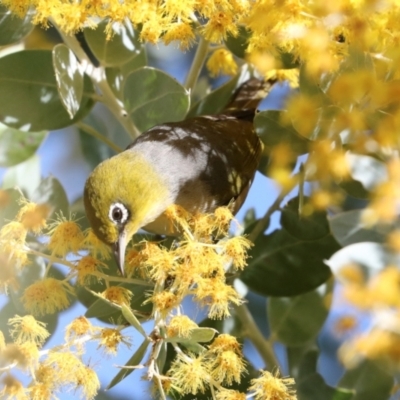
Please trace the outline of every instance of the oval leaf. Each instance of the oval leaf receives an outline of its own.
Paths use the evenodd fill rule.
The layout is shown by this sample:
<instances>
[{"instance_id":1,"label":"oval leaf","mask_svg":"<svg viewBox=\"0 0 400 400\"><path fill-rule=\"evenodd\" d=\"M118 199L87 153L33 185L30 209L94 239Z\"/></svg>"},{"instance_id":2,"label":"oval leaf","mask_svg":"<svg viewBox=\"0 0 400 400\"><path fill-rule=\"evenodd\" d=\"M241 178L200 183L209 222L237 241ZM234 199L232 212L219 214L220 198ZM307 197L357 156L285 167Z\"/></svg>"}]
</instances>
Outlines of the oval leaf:
<instances>
[{"instance_id":1,"label":"oval leaf","mask_svg":"<svg viewBox=\"0 0 400 400\"><path fill-rule=\"evenodd\" d=\"M63 44L57 44L52 51L54 69L57 83L57 88L63 105L67 111L71 119L75 116L79 109L83 93L83 71L77 59L72 51L68 47Z\"/></svg>"},{"instance_id":2,"label":"oval leaf","mask_svg":"<svg viewBox=\"0 0 400 400\"><path fill-rule=\"evenodd\" d=\"M329 234L329 224L327 218L327 214L325 211L315 212L310 216L306 217L299 215L299 197L295 197L288 202L282 210L280 222L283 227L289 233L296 238L306 241L319 239Z\"/></svg>"},{"instance_id":3,"label":"oval leaf","mask_svg":"<svg viewBox=\"0 0 400 400\"><path fill-rule=\"evenodd\" d=\"M352 398L352 400L389 400L394 381L393 378L389 372L373 361L366 360L358 366L346 372L345 373L340 382L340 387L355 391L355 394Z\"/></svg>"},{"instance_id":4,"label":"oval leaf","mask_svg":"<svg viewBox=\"0 0 400 400\"><path fill-rule=\"evenodd\" d=\"M361 218L362 216L363 210L350 210L352 211L343 212L334 216L329 219L329 222L332 233L337 241L343 246L347 246L351 244L362 242L373 242L384 243L386 236L386 232L381 231L376 227L369 228L364 225Z\"/></svg>"},{"instance_id":5,"label":"oval leaf","mask_svg":"<svg viewBox=\"0 0 400 400\"><path fill-rule=\"evenodd\" d=\"M40 185L38 187L35 191L32 196L32 201L33 201L39 204L45 203L51 206L53 211L53 217L55 217L55 214L60 212L65 216L69 216L69 202L65 191L63 187L59 181L53 176L49 176L41 181Z\"/></svg>"},{"instance_id":6,"label":"oval leaf","mask_svg":"<svg viewBox=\"0 0 400 400\"><path fill-rule=\"evenodd\" d=\"M82 102L79 110L72 121L65 109L58 93L57 84L52 63L52 52L48 50L25 50L0 58L0 121L8 126L27 131L53 130L65 127L80 119L89 112L94 103L91 97L94 93L92 84L89 78L85 75Z\"/></svg>"},{"instance_id":7,"label":"oval leaf","mask_svg":"<svg viewBox=\"0 0 400 400\"><path fill-rule=\"evenodd\" d=\"M330 268L323 262L337 251L340 247L331 235L318 240L305 242L293 237L284 230L278 230L269 235L259 236L249 254L249 264L239 278L254 291L266 296L296 296L316 288L329 279L331 275Z\"/></svg>"},{"instance_id":8,"label":"oval leaf","mask_svg":"<svg viewBox=\"0 0 400 400\"><path fill-rule=\"evenodd\" d=\"M135 31L128 20L124 24L120 23L115 23L111 25L111 29L109 33L105 32L108 25L108 21L103 21L98 24L97 29L92 29L88 28L84 30L84 35L87 43L90 49L103 66L118 66L127 62L139 54L142 48L142 44L139 40L139 36Z\"/></svg>"},{"instance_id":9,"label":"oval leaf","mask_svg":"<svg viewBox=\"0 0 400 400\"><path fill-rule=\"evenodd\" d=\"M318 352L313 349L306 353L302 359L298 369L298 377L296 380L296 389L298 400L352 400L354 391L341 388L333 388L326 384L322 376L317 372Z\"/></svg>"},{"instance_id":10,"label":"oval leaf","mask_svg":"<svg viewBox=\"0 0 400 400\"><path fill-rule=\"evenodd\" d=\"M33 11L28 11L23 19L20 18L14 14L9 10L4 5L0 4L0 46L4 46L19 42L33 30L34 26L31 22Z\"/></svg>"},{"instance_id":11,"label":"oval leaf","mask_svg":"<svg viewBox=\"0 0 400 400\"><path fill-rule=\"evenodd\" d=\"M147 65L147 57L145 49L143 44L141 49L138 48L138 53L136 53L134 57L126 63L120 66L116 67L107 67L105 70L106 74L106 78L109 84L115 95L119 98L123 99L123 88L125 81L126 77L132 72Z\"/></svg>"},{"instance_id":12,"label":"oval leaf","mask_svg":"<svg viewBox=\"0 0 400 400\"><path fill-rule=\"evenodd\" d=\"M19 200L21 198L21 194L18 190L14 189L9 189L5 190L1 189L0 192L0 228L6 223L14 219L20 209Z\"/></svg>"},{"instance_id":13,"label":"oval leaf","mask_svg":"<svg viewBox=\"0 0 400 400\"><path fill-rule=\"evenodd\" d=\"M124 87L124 99L125 107L133 121L140 131L144 131L158 124L165 122L175 122L184 119L188 110L189 104L189 92L175 80L168 75L161 71L150 67L145 67L132 72L127 78Z\"/></svg>"},{"instance_id":14,"label":"oval leaf","mask_svg":"<svg viewBox=\"0 0 400 400\"><path fill-rule=\"evenodd\" d=\"M135 369L130 367L134 367L139 365L143 358L149 345L149 340L145 339L137 350L124 366L129 368L122 368L118 373L112 380L106 389L110 389L131 374Z\"/></svg>"},{"instance_id":15,"label":"oval leaf","mask_svg":"<svg viewBox=\"0 0 400 400\"><path fill-rule=\"evenodd\" d=\"M124 304L121 307L122 314L129 324L135 328L137 330L147 339L147 335L142 326L136 317L133 313L131 309Z\"/></svg>"},{"instance_id":16,"label":"oval leaf","mask_svg":"<svg viewBox=\"0 0 400 400\"><path fill-rule=\"evenodd\" d=\"M270 324L271 334L274 338L286 345L291 346L299 346L307 343L313 340L318 334L327 317L329 310L326 306L326 298L327 292L323 295L317 291L312 291L302 295L289 298L277 298L271 297L268 301L268 316Z\"/></svg>"},{"instance_id":17,"label":"oval leaf","mask_svg":"<svg viewBox=\"0 0 400 400\"><path fill-rule=\"evenodd\" d=\"M211 341L218 332L216 329L206 327L204 328L196 328L190 331L190 335L186 337L174 336L176 337L169 337L165 340L168 342L184 342L201 343L205 343Z\"/></svg>"},{"instance_id":18,"label":"oval leaf","mask_svg":"<svg viewBox=\"0 0 400 400\"><path fill-rule=\"evenodd\" d=\"M23 132L6 126L0 123L0 167L8 167L13 166L25 161L32 156L33 156L48 134L46 131L36 132Z\"/></svg>"},{"instance_id":19,"label":"oval leaf","mask_svg":"<svg viewBox=\"0 0 400 400\"><path fill-rule=\"evenodd\" d=\"M8 168L6 172L3 177L3 189L14 188L18 188L25 192L25 195L29 198L31 198L33 194L38 187L40 183L41 175L40 165L40 161L39 157L35 154L27 160L15 166Z\"/></svg>"}]
</instances>

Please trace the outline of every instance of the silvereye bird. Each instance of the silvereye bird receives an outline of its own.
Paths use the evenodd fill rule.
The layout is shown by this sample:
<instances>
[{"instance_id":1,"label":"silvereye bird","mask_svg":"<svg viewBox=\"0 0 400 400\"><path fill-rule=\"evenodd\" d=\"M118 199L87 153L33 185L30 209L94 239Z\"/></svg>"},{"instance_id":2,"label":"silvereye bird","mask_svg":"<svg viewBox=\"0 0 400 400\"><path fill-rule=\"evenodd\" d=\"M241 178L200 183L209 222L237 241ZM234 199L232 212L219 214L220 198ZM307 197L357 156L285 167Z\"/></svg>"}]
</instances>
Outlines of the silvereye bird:
<instances>
[{"instance_id":1,"label":"silvereye bird","mask_svg":"<svg viewBox=\"0 0 400 400\"><path fill-rule=\"evenodd\" d=\"M262 151L262 144L253 127L253 120L258 103L266 94L266 90L270 88L271 83L253 78L246 82L236 90L230 103L220 114L194 117L180 122L168 123L156 126L143 133L123 152L103 162L96 167L87 180L84 191L84 203L88 219L95 234L104 242L112 247L122 275L124 271L125 249L132 236L141 228L157 234L175 234L164 213L168 207L174 204L181 206L190 213L209 213L221 206L230 205L234 214L238 211L245 199L258 166Z\"/></svg>"}]
</instances>

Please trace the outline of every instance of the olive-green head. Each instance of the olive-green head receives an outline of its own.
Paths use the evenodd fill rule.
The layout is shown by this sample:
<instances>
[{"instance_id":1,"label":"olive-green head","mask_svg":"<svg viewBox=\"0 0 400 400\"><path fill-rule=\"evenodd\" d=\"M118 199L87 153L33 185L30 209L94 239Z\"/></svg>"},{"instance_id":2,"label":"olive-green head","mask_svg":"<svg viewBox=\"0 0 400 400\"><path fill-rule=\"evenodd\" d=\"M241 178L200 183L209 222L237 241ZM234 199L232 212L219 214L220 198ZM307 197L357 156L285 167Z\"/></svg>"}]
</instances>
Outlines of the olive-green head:
<instances>
[{"instance_id":1,"label":"olive-green head","mask_svg":"<svg viewBox=\"0 0 400 400\"><path fill-rule=\"evenodd\" d=\"M156 170L141 154L131 150L127 150L103 162L97 166L86 181L84 192L84 203L87 217L95 234L104 242L111 246L117 258L120 270L123 274L125 249L132 236L142 227L156 219L167 208L170 195L166 184Z\"/></svg>"}]
</instances>

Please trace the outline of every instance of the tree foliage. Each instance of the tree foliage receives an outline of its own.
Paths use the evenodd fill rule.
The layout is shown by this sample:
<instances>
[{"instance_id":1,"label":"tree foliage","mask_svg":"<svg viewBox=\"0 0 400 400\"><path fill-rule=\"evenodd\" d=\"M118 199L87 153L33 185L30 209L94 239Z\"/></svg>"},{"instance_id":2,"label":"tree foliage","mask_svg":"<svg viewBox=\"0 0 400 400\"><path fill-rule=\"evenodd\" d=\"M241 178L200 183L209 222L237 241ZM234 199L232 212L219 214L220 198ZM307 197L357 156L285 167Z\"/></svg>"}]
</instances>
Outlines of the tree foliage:
<instances>
[{"instance_id":1,"label":"tree foliage","mask_svg":"<svg viewBox=\"0 0 400 400\"><path fill-rule=\"evenodd\" d=\"M48 399L63 390L78 390L82 398L96 398L100 385L95 369L84 350L86 342L98 343L97 359L129 346L132 327L144 337L142 343L132 346L130 358L109 383L109 389L144 367L155 397L231 400L245 398L284 400L387 400L395 390L399 370L400 234L398 219L400 200L400 130L399 31L400 7L396 1L197 1L66 1L0 1L0 166L7 168L0 191L0 289L8 299L0 312L0 373L2 397L21 399ZM263 217L257 218L249 212L243 236L231 236L227 229L232 218L223 209L214 215L181 217L184 211L171 210L171 217L189 233L185 240L156 242L137 233L127 254L127 277L120 276L107 248L89 230L81 202L71 205L61 184L54 176L42 179L37 152L50 131L72 126L79 131L81 150L91 168L121 150L122 146L150 127L165 122L180 121L191 116L218 113L226 105L235 89L254 74L291 86L282 109L258 112L253 124L265 147L259 172L273 180L281 192ZM331 336L341 342L336 356L344 368L343 377L333 386L327 384L317 365L320 355L317 338L329 315L342 303L351 308L330 324ZM148 46L162 43L196 51L183 86L160 69L149 66ZM77 301L87 308L86 314L71 321L59 346L48 350L45 343L56 331L59 313ZM182 300L189 295L209 316L198 325L182 312ZM265 364L265 370L256 373L251 360L244 358L241 343L251 341ZM253 291L265 298L268 313L252 312L243 298ZM277 342L284 346L290 377L279 376L282 367L273 350ZM231 79L213 91L210 77L230 74ZM59 35L54 44L46 41L41 28L50 28ZM217 243L209 242L210 232L218 229L226 237ZM279 214L279 226L265 234L274 213ZM270 333L266 337L257 324L268 321ZM116 129L110 129L102 117L104 109ZM152 332L143 330L143 321L154 321ZM361 330L363 315L372 320L367 329ZM30 381L20 378L19 371L27 371Z\"/></svg>"}]
</instances>

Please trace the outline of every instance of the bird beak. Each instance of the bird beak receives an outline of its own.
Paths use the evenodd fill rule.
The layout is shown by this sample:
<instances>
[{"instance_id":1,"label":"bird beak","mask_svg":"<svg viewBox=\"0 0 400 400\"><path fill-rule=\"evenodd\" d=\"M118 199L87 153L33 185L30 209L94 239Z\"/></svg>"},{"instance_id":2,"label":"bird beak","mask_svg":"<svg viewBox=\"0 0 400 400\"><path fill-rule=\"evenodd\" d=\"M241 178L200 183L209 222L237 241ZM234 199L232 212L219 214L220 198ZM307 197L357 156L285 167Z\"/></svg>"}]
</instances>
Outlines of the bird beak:
<instances>
[{"instance_id":1,"label":"bird beak","mask_svg":"<svg viewBox=\"0 0 400 400\"><path fill-rule=\"evenodd\" d=\"M122 276L124 276L124 271L125 253L127 244L127 240L126 233L122 231L119 236L118 240L113 246L113 250L117 263L117 265L120 271Z\"/></svg>"}]
</instances>

